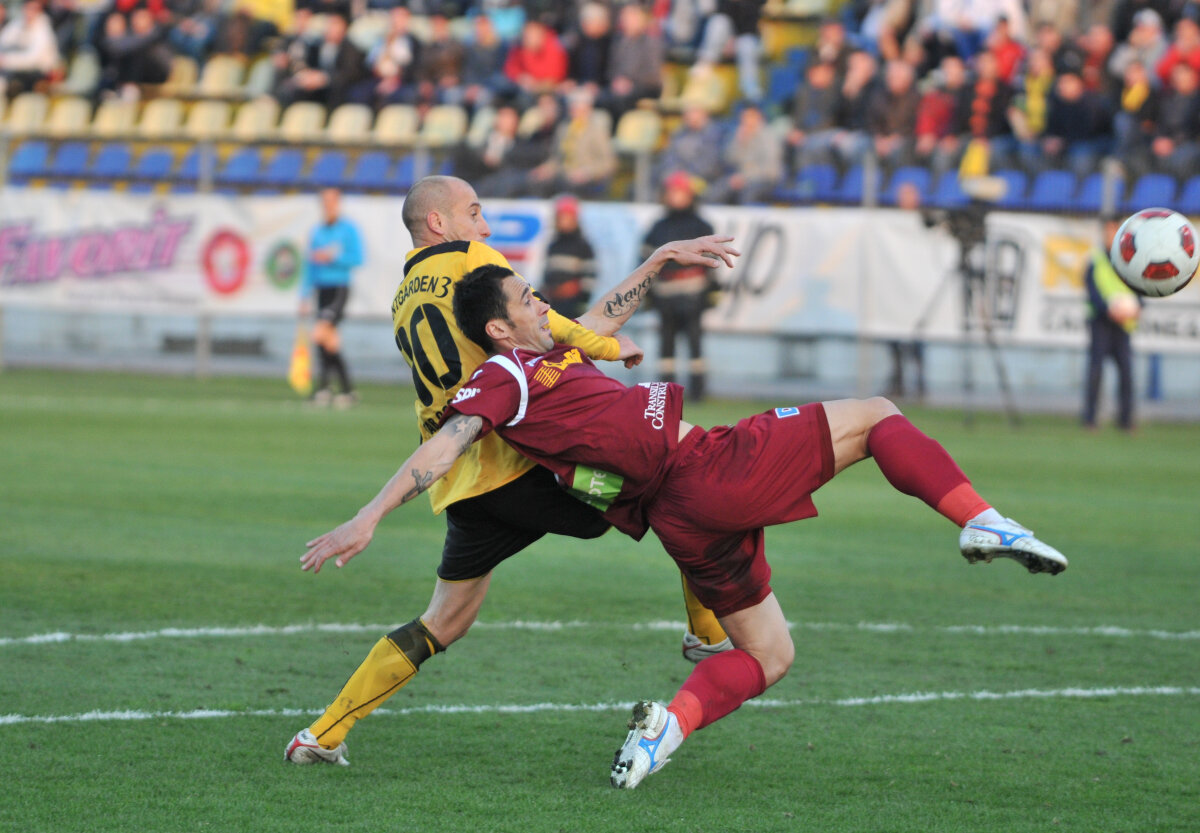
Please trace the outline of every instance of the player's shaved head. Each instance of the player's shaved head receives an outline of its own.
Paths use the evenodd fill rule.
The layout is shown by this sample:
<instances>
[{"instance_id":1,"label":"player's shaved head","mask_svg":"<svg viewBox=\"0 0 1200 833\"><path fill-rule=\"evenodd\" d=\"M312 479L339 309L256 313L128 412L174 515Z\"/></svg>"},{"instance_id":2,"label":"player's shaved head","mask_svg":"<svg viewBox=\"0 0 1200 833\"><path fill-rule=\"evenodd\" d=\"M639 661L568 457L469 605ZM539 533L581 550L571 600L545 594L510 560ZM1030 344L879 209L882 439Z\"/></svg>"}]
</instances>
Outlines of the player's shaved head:
<instances>
[{"instance_id":1,"label":"player's shaved head","mask_svg":"<svg viewBox=\"0 0 1200 833\"><path fill-rule=\"evenodd\" d=\"M490 233L479 209L478 199L470 183L457 177L441 175L430 175L416 182L409 191L402 206L402 219L416 246L426 246L449 240L484 240Z\"/></svg>"}]
</instances>

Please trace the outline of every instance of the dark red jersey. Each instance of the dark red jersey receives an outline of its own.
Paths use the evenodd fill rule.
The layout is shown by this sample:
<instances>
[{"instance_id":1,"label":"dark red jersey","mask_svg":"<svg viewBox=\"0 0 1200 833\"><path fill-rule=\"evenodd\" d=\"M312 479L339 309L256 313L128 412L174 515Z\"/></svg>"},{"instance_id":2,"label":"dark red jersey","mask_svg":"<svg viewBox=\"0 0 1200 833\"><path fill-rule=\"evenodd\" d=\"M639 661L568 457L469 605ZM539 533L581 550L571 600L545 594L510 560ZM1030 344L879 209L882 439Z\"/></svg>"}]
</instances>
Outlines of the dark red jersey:
<instances>
[{"instance_id":1,"label":"dark red jersey","mask_svg":"<svg viewBox=\"0 0 1200 833\"><path fill-rule=\"evenodd\" d=\"M603 374L578 348L560 344L545 354L519 349L493 357L483 363L450 404L449 411L483 417L483 433L495 430L516 450L554 472L561 485L600 510L620 530L638 539L644 535L648 527L644 512L667 471L672 452L677 448L683 393L679 385L659 382L628 386Z\"/></svg>"}]
</instances>

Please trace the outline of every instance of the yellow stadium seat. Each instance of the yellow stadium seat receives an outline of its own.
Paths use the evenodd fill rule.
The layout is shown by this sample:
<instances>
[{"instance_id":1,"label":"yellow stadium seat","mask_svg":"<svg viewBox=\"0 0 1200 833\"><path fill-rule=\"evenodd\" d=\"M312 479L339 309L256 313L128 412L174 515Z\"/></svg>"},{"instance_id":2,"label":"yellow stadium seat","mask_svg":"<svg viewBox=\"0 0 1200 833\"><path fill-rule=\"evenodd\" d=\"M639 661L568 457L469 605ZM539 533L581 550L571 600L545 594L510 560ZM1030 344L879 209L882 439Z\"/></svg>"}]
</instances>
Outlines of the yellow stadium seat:
<instances>
[{"instance_id":1,"label":"yellow stadium seat","mask_svg":"<svg viewBox=\"0 0 1200 833\"><path fill-rule=\"evenodd\" d=\"M482 146L495 120L496 112L493 107L479 107L472 118L466 137L467 144L476 147Z\"/></svg>"},{"instance_id":2,"label":"yellow stadium seat","mask_svg":"<svg viewBox=\"0 0 1200 833\"><path fill-rule=\"evenodd\" d=\"M194 94L199 74L198 64L193 58L177 54L173 59L167 80L160 87L161 94L165 96L186 96Z\"/></svg>"},{"instance_id":3,"label":"yellow stadium seat","mask_svg":"<svg viewBox=\"0 0 1200 833\"><path fill-rule=\"evenodd\" d=\"M132 133L137 118L137 102L132 100L120 98L111 98L101 102L92 119L91 130L92 134L99 138L112 138L124 136Z\"/></svg>"},{"instance_id":4,"label":"yellow stadium seat","mask_svg":"<svg viewBox=\"0 0 1200 833\"><path fill-rule=\"evenodd\" d=\"M420 144L432 148L443 148L450 147L460 142L465 135L468 121L466 111L457 105L438 105L429 109L421 126L418 136Z\"/></svg>"},{"instance_id":5,"label":"yellow stadium seat","mask_svg":"<svg viewBox=\"0 0 1200 833\"><path fill-rule=\"evenodd\" d=\"M225 135L228 131L230 122L231 106L228 102L217 100L207 100L194 103L188 112L183 127L183 135L190 140L212 140Z\"/></svg>"},{"instance_id":6,"label":"yellow stadium seat","mask_svg":"<svg viewBox=\"0 0 1200 833\"><path fill-rule=\"evenodd\" d=\"M242 60L230 55L213 55L204 65L200 73L196 89L197 95L203 98L229 98L237 96L240 92L240 87L245 68Z\"/></svg>"},{"instance_id":7,"label":"yellow stadium seat","mask_svg":"<svg viewBox=\"0 0 1200 833\"><path fill-rule=\"evenodd\" d=\"M418 115L416 109L409 105L394 104L383 107L377 116L372 135L377 143L410 146L415 143L418 133Z\"/></svg>"},{"instance_id":8,"label":"yellow stadium seat","mask_svg":"<svg viewBox=\"0 0 1200 833\"><path fill-rule=\"evenodd\" d=\"M49 109L49 101L45 95L37 92L25 92L16 96L9 105L5 126L10 134L16 136L23 136L38 132L42 129Z\"/></svg>"},{"instance_id":9,"label":"yellow stadium seat","mask_svg":"<svg viewBox=\"0 0 1200 833\"><path fill-rule=\"evenodd\" d=\"M290 142L304 142L319 141L323 139L326 114L326 108L318 102L294 102L285 109L279 124L278 134L281 139Z\"/></svg>"},{"instance_id":10,"label":"yellow stadium seat","mask_svg":"<svg viewBox=\"0 0 1200 833\"><path fill-rule=\"evenodd\" d=\"M266 140L274 136L279 116L280 105L273 97L262 96L242 104L234 115L234 120L227 137L242 142L253 142Z\"/></svg>"},{"instance_id":11,"label":"yellow stadium seat","mask_svg":"<svg viewBox=\"0 0 1200 833\"><path fill-rule=\"evenodd\" d=\"M51 104L43 129L47 135L58 138L78 135L87 131L92 117L92 110L91 103L86 99L75 95L58 99Z\"/></svg>"},{"instance_id":12,"label":"yellow stadium seat","mask_svg":"<svg viewBox=\"0 0 1200 833\"><path fill-rule=\"evenodd\" d=\"M246 72L245 80L240 92L243 97L250 99L269 94L273 87L275 76L275 69L271 57L267 55L259 58L254 61Z\"/></svg>"},{"instance_id":13,"label":"yellow stadium seat","mask_svg":"<svg viewBox=\"0 0 1200 833\"><path fill-rule=\"evenodd\" d=\"M183 101L173 98L157 98L146 103L137 122L136 131L139 138L162 139L177 135L182 125L184 113Z\"/></svg>"},{"instance_id":14,"label":"yellow stadium seat","mask_svg":"<svg viewBox=\"0 0 1200 833\"><path fill-rule=\"evenodd\" d=\"M368 105L348 103L338 107L330 114L329 121L326 131L326 137L329 142L347 144L367 142L371 134L372 112Z\"/></svg>"},{"instance_id":15,"label":"yellow stadium seat","mask_svg":"<svg viewBox=\"0 0 1200 833\"><path fill-rule=\"evenodd\" d=\"M50 88L55 95L89 96L95 91L99 83L100 75L100 64L99 59L95 51L89 48L80 48L70 60L66 76Z\"/></svg>"},{"instance_id":16,"label":"yellow stadium seat","mask_svg":"<svg viewBox=\"0 0 1200 833\"><path fill-rule=\"evenodd\" d=\"M651 152L657 149L662 133L662 119L658 111L647 109L636 109L625 112L618 122L614 138L614 146L620 152L630 153Z\"/></svg>"}]
</instances>

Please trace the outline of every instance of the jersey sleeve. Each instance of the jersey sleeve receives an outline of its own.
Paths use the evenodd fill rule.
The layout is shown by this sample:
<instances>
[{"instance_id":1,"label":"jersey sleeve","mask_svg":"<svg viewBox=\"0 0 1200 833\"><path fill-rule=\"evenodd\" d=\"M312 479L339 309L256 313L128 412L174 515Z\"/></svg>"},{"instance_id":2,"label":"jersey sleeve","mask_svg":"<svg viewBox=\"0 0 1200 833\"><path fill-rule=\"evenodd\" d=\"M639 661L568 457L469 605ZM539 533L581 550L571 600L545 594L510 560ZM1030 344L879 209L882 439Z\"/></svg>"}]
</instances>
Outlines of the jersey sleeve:
<instances>
[{"instance_id":1,"label":"jersey sleeve","mask_svg":"<svg viewBox=\"0 0 1200 833\"><path fill-rule=\"evenodd\" d=\"M597 360L616 360L620 354L620 347L616 338L602 336L550 309L548 316L551 333L555 342L569 344L579 348L590 358Z\"/></svg>"},{"instance_id":2,"label":"jersey sleeve","mask_svg":"<svg viewBox=\"0 0 1200 833\"><path fill-rule=\"evenodd\" d=\"M510 374L492 363L485 362L459 390L447 408L446 419L455 412L467 416L480 416L483 420L483 427L479 434L480 438L516 416L520 407L522 394L518 383Z\"/></svg>"}]
</instances>

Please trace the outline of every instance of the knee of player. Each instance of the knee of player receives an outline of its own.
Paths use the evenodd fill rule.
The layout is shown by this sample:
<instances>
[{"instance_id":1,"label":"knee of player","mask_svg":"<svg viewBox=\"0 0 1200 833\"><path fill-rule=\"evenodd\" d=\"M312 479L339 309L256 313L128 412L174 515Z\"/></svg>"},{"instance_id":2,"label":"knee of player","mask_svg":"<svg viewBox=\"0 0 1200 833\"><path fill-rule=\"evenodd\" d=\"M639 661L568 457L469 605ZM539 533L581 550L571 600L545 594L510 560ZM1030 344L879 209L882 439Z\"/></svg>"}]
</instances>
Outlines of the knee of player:
<instances>
[{"instance_id":1,"label":"knee of player","mask_svg":"<svg viewBox=\"0 0 1200 833\"><path fill-rule=\"evenodd\" d=\"M888 417L902 413L898 406L889 399L882 396L875 396L864 400L864 405L868 410L872 419L872 425Z\"/></svg>"},{"instance_id":2,"label":"knee of player","mask_svg":"<svg viewBox=\"0 0 1200 833\"><path fill-rule=\"evenodd\" d=\"M765 655L757 657L763 669L766 686L770 687L783 678L788 672L794 662L795 650L793 641L789 638L785 640L779 640L772 644L769 651Z\"/></svg>"}]
</instances>

